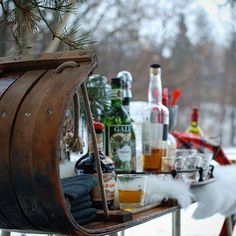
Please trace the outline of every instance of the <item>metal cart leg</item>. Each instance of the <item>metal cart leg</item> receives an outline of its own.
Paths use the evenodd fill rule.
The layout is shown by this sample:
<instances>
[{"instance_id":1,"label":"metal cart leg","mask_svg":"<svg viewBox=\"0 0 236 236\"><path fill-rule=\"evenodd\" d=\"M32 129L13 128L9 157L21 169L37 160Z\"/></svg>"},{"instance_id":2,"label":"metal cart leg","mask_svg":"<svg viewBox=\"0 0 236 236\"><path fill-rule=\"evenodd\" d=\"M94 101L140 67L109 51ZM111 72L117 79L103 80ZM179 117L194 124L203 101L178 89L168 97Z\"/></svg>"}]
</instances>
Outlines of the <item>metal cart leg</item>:
<instances>
[{"instance_id":1,"label":"metal cart leg","mask_svg":"<svg viewBox=\"0 0 236 236\"><path fill-rule=\"evenodd\" d=\"M232 221L231 217L227 217L225 220L226 226L227 236L231 236L233 232L233 228Z\"/></svg>"},{"instance_id":2,"label":"metal cart leg","mask_svg":"<svg viewBox=\"0 0 236 236\"><path fill-rule=\"evenodd\" d=\"M10 236L11 232L9 231L2 230L1 235L2 236Z\"/></svg>"},{"instance_id":3,"label":"metal cart leg","mask_svg":"<svg viewBox=\"0 0 236 236\"><path fill-rule=\"evenodd\" d=\"M181 234L181 210L179 209L177 210L176 211L172 213L172 236L180 236Z\"/></svg>"}]
</instances>

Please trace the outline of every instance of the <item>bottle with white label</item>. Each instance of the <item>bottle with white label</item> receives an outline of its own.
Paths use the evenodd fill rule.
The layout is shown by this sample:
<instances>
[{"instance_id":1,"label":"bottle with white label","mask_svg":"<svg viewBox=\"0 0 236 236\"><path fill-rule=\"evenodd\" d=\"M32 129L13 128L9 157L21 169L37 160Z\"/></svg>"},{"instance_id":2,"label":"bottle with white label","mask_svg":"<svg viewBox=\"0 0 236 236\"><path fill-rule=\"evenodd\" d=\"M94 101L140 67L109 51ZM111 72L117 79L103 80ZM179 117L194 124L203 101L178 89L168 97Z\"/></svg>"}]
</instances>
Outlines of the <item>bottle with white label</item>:
<instances>
[{"instance_id":1,"label":"bottle with white label","mask_svg":"<svg viewBox=\"0 0 236 236\"><path fill-rule=\"evenodd\" d=\"M136 137L133 125L133 121L130 115L130 102L132 99L132 93L131 89L132 81L133 81L131 73L127 71L122 71L118 73L117 76L123 80L123 95L122 104L124 108L127 112L130 117L131 121L131 167L132 171L136 172L137 167L136 156Z\"/></svg>"},{"instance_id":2,"label":"bottle with white label","mask_svg":"<svg viewBox=\"0 0 236 236\"><path fill-rule=\"evenodd\" d=\"M148 172L156 172L161 171L162 157L167 155L167 150L168 146L167 141L168 135L169 115L169 111L167 107L162 104L162 91L161 72L161 68L159 64L154 64L150 66L150 78L148 92L148 104L146 108L144 108L143 116L142 133L142 141L143 163L143 171Z\"/></svg>"},{"instance_id":3,"label":"bottle with white label","mask_svg":"<svg viewBox=\"0 0 236 236\"><path fill-rule=\"evenodd\" d=\"M111 83L112 90L111 91L111 107L103 120L104 125L105 123L105 147L106 153L115 163L115 172L131 172L131 121L127 111L123 108L122 103L122 95L123 91L122 88L123 80L120 78L112 78Z\"/></svg>"}]
</instances>

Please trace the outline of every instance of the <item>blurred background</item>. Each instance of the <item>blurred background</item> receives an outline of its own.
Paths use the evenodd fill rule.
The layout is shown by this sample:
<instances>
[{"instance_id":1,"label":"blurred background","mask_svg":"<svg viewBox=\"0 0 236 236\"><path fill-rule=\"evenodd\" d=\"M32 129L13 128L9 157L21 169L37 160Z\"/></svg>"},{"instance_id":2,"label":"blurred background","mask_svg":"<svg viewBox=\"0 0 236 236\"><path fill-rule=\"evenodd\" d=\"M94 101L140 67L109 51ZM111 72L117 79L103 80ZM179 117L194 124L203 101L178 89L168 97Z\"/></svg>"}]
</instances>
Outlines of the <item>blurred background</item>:
<instances>
[{"instance_id":1,"label":"blurred background","mask_svg":"<svg viewBox=\"0 0 236 236\"><path fill-rule=\"evenodd\" d=\"M235 90L236 86L236 1L228 0L174 0L170 1L160 0L105 0L88 0L84 1L71 1L74 6L73 12L69 14L65 11L60 21L51 13L44 9L43 14L52 28L60 29L61 25L73 25L82 35L82 40L88 37L92 43L87 46L96 48L99 66L96 72L111 78L117 75L120 70L129 70L133 76L133 101L147 101L147 93L149 77L149 64L160 63L162 67L162 79L163 87L168 87L170 92L175 88L180 88L182 95L178 102L179 112L176 130L184 131L190 122L190 115L192 106L200 106L200 124L206 136L225 146L233 146L236 142L235 134L236 130L236 112L235 108L236 102ZM34 52L40 52L65 49L61 43L55 43L51 33L43 22L39 21L37 33L30 33L26 29L19 40ZM7 56L16 54L15 42L3 21L0 25L1 42L0 47L0 56ZM3 1L6 8L11 9L12 1ZM20 23L24 26L24 17Z\"/></svg>"}]
</instances>

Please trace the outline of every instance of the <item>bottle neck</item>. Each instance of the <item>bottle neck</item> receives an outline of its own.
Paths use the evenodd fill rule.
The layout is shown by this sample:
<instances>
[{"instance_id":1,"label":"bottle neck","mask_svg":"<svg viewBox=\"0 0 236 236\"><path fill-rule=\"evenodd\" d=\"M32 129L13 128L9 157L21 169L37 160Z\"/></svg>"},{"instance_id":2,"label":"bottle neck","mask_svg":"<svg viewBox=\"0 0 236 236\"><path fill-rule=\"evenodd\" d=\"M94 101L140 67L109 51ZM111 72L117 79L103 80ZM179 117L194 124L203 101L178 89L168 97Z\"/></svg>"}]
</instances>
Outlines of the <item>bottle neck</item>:
<instances>
[{"instance_id":1,"label":"bottle neck","mask_svg":"<svg viewBox=\"0 0 236 236\"><path fill-rule=\"evenodd\" d=\"M195 111L192 111L191 120L192 127L193 126L197 126L198 124L198 113L195 109Z\"/></svg>"},{"instance_id":2,"label":"bottle neck","mask_svg":"<svg viewBox=\"0 0 236 236\"><path fill-rule=\"evenodd\" d=\"M160 74L155 75L151 74L150 75L149 87L148 96L148 102L152 104L162 104L162 86Z\"/></svg>"},{"instance_id":3,"label":"bottle neck","mask_svg":"<svg viewBox=\"0 0 236 236\"><path fill-rule=\"evenodd\" d=\"M193 127L197 127L198 126L198 122L195 121L191 121L191 126Z\"/></svg>"},{"instance_id":4,"label":"bottle neck","mask_svg":"<svg viewBox=\"0 0 236 236\"><path fill-rule=\"evenodd\" d=\"M128 97L124 97L123 102L122 100L122 104L124 108L127 112L129 115L130 113L130 98Z\"/></svg>"},{"instance_id":5,"label":"bottle neck","mask_svg":"<svg viewBox=\"0 0 236 236\"><path fill-rule=\"evenodd\" d=\"M114 87L116 88L112 88L111 93L111 106L120 107L122 106L122 91L121 87Z\"/></svg>"},{"instance_id":6,"label":"bottle neck","mask_svg":"<svg viewBox=\"0 0 236 236\"><path fill-rule=\"evenodd\" d=\"M102 133L100 132L98 133L96 133L96 138L98 150L99 152L103 152L103 140ZM94 149L92 140L91 135L90 133L89 138L89 153L94 153Z\"/></svg>"}]
</instances>

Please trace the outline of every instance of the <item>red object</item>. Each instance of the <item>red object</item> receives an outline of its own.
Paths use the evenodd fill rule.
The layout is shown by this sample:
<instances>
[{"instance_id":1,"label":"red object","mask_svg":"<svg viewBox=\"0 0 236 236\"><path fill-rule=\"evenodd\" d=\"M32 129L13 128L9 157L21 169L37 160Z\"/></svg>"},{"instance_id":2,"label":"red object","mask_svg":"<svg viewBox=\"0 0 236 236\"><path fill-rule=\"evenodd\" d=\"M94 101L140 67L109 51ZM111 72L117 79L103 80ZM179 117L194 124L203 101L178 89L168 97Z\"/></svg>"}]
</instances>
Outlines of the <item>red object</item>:
<instances>
[{"instance_id":1,"label":"red object","mask_svg":"<svg viewBox=\"0 0 236 236\"><path fill-rule=\"evenodd\" d=\"M103 130L104 128L104 124L100 122L94 122L94 128L97 130Z\"/></svg>"},{"instance_id":2,"label":"red object","mask_svg":"<svg viewBox=\"0 0 236 236\"><path fill-rule=\"evenodd\" d=\"M174 106L181 95L181 92L179 88L175 88L172 93L172 99L170 105L173 106Z\"/></svg>"},{"instance_id":3,"label":"red object","mask_svg":"<svg viewBox=\"0 0 236 236\"><path fill-rule=\"evenodd\" d=\"M222 165L232 164L232 163L227 157L220 146L216 144L211 141L197 135L186 133L182 133L174 131L173 130L172 134L176 139L178 148L187 148L185 149L196 148L197 150L201 150L202 147L206 148L214 153L213 159Z\"/></svg>"},{"instance_id":4,"label":"red object","mask_svg":"<svg viewBox=\"0 0 236 236\"><path fill-rule=\"evenodd\" d=\"M162 92L162 102L164 106L168 107L169 105L168 90L168 88L164 88Z\"/></svg>"},{"instance_id":5,"label":"red object","mask_svg":"<svg viewBox=\"0 0 236 236\"><path fill-rule=\"evenodd\" d=\"M192 110L192 117L191 115L192 120L190 121L194 122L198 122L198 107L193 107Z\"/></svg>"}]
</instances>

